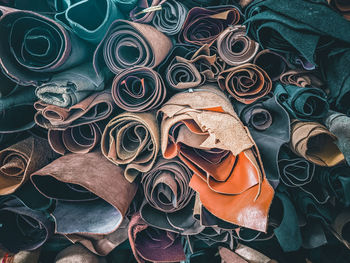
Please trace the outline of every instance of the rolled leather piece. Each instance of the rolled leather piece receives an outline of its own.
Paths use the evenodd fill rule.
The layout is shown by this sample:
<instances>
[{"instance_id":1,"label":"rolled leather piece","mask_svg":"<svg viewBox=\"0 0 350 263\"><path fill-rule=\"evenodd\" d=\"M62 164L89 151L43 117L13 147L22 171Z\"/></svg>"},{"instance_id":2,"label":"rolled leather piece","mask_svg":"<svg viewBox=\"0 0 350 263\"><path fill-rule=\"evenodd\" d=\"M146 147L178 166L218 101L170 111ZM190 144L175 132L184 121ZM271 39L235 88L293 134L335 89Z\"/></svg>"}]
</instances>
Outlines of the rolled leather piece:
<instances>
[{"instance_id":1,"label":"rolled leather piece","mask_svg":"<svg viewBox=\"0 0 350 263\"><path fill-rule=\"evenodd\" d=\"M201 7L216 6L221 4L220 2L222 1L218 0L183 0L182 2L189 8L197 7Z\"/></svg>"},{"instance_id":2,"label":"rolled leather piece","mask_svg":"<svg viewBox=\"0 0 350 263\"><path fill-rule=\"evenodd\" d=\"M280 77L280 82L285 85L292 85L304 88L309 87L319 88L323 88L326 84L321 80L319 76L317 76L317 72L304 70L297 69L293 69L283 73Z\"/></svg>"},{"instance_id":3,"label":"rolled leather piece","mask_svg":"<svg viewBox=\"0 0 350 263\"><path fill-rule=\"evenodd\" d=\"M290 119L288 114L278 102L275 96L259 100L252 104L247 105L237 102L233 103L238 115L245 126L247 126L261 154L262 162L263 162L266 176L271 185L275 188L278 187L280 174L278 166L278 156L282 145L289 142L290 138Z\"/></svg>"},{"instance_id":4,"label":"rolled leather piece","mask_svg":"<svg viewBox=\"0 0 350 263\"><path fill-rule=\"evenodd\" d=\"M101 41L110 24L117 19L123 19L124 17L123 13L116 4L114 0L82 0L72 4L63 12L59 13L55 15L55 19L67 28L70 28L76 35L85 40L96 44ZM86 14L95 14L92 16L86 16Z\"/></svg>"},{"instance_id":5,"label":"rolled leather piece","mask_svg":"<svg viewBox=\"0 0 350 263\"><path fill-rule=\"evenodd\" d=\"M335 8L346 20L350 20L350 5L348 1L344 0L327 0L327 1L331 6L335 7Z\"/></svg>"},{"instance_id":6,"label":"rolled leather piece","mask_svg":"<svg viewBox=\"0 0 350 263\"><path fill-rule=\"evenodd\" d=\"M80 242L93 252L101 254L107 254L120 244L118 239L114 245L108 235L119 229L122 225L123 219L137 190L137 186L128 182L123 175L123 169L114 165L102 156L104 155L96 151L85 154L68 154L63 156L31 175L31 180L36 187L43 195L56 201L56 206L52 214L55 220L56 226L56 233L64 235L69 239L76 242Z\"/></svg>"},{"instance_id":7,"label":"rolled leather piece","mask_svg":"<svg viewBox=\"0 0 350 263\"><path fill-rule=\"evenodd\" d=\"M313 1L295 0L291 6L288 2L281 3L277 0L269 0L265 1L255 1L245 9L246 24L248 29L248 35L258 42L263 49L268 49L287 54L299 54L309 62L315 65L318 60L318 54L336 41L342 41L350 44L350 37L347 33L350 28L350 24L337 13L333 10L323 1L315 0ZM326 20L322 19L325 17L329 18Z\"/></svg>"},{"instance_id":8,"label":"rolled leather piece","mask_svg":"<svg viewBox=\"0 0 350 263\"><path fill-rule=\"evenodd\" d=\"M212 44L223 31L229 26L235 25L240 22L241 18L241 14L239 9L234 6L218 6L214 7L209 7L205 8L197 7L192 8L188 13L187 17L179 34L178 39L179 43L189 43L201 46L205 44Z\"/></svg>"},{"instance_id":9,"label":"rolled leather piece","mask_svg":"<svg viewBox=\"0 0 350 263\"><path fill-rule=\"evenodd\" d=\"M123 11L123 12L128 13L137 5L138 1L139 0L113 0L113 1L117 6L117 7Z\"/></svg>"},{"instance_id":10,"label":"rolled leather piece","mask_svg":"<svg viewBox=\"0 0 350 263\"><path fill-rule=\"evenodd\" d=\"M335 143L337 139L335 135L330 132L322 125L318 123L314 122L303 122L294 120L291 124L291 136L290 147L295 153L309 161L314 163L320 166L327 166L329 167L337 165L345 160L344 156Z\"/></svg>"},{"instance_id":11,"label":"rolled leather piece","mask_svg":"<svg viewBox=\"0 0 350 263\"><path fill-rule=\"evenodd\" d=\"M230 68L220 73L217 79L217 81L221 89L228 92L233 98L245 104L250 104L263 97L271 91L272 87L272 82L270 78L266 72L258 66L253 64L247 63L239 66Z\"/></svg>"},{"instance_id":12,"label":"rolled leather piece","mask_svg":"<svg viewBox=\"0 0 350 263\"><path fill-rule=\"evenodd\" d=\"M62 108L57 106L51 105L46 104L41 101L36 102L34 105L37 111L35 115L35 121L39 126L47 129L56 130L64 130L68 128L75 127L99 121L104 120L110 116L112 112L114 107L112 98L109 90L105 90L107 91L98 92L91 95L80 102L76 104L69 108Z\"/></svg>"},{"instance_id":13,"label":"rolled leather piece","mask_svg":"<svg viewBox=\"0 0 350 263\"><path fill-rule=\"evenodd\" d=\"M328 104L325 92L318 88L309 87L305 88L300 87L292 85L288 85L284 86L278 83L276 87L274 93L278 100L281 105L287 110L291 117L291 118L295 118L301 121L320 121L324 118L327 113L329 109L329 104Z\"/></svg>"},{"instance_id":14,"label":"rolled leather piece","mask_svg":"<svg viewBox=\"0 0 350 263\"><path fill-rule=\"evenodd\" d=\"M166 97L166 88L162 78L157 72L150 68L144 67L134 67L126 70L117 75L114 79L111 90L113 99L117 106L129 112L143 112L158 108L163 102Z\"/></svg>"},{"instance_id":15,"label":"rolled leather piece","mask_svg":"<svg viewBox=\"0 0 350 263\"><path fill-rule=\"evenodd\" d=\"M137 3L136 7L131 10L130 14L129 14L132 21L140 23L150 23L152 20L155 14L155 12L157 12L162 9L162 4L167 0L139 0Z\"/></svg>"},{"instance_id":16,"label":"rolled leather piece","mask_svg":"<svg viewBox=\"0 0 350 263\"><path fill-rule=\"evenodd\" d=\"M343 153L346 160L349 165L350 165L350 117L349 117L344 114L339 113L332 111L330 111L324 122L328 130L337 137L336 144L342 153Z\"/></svg>"},{"instance_id":17,"label":"rolled leather piece","mask_svg":"<svg viewBox=\"0 0 350 263\"><path fill-rule=\"evenodd\" d=\"M85 61L91 48L82 41L71 32L55 21L40 14L30 11L10 9L12 10L0 17L0 34L3 36L0 41L0 64L6 74L17 83L24 86L33 85L39 85L43 82L49 80L53 73L73 67Z\"/></svg>"},{"instance_id":18,"label":"rolled leather piece","mask_svg":"<svg viewBox=\"0 0 350 263\"><path fill-rule=\"evenodd\" d=\"M22 140L28 136L29 135L24 132L21 132L17 133L0 133L0 150L2 150L16 143L21 140Z\"/></svg>"},{"instance_id":19,"label":"rolled leather piece","mask_svg":"<svg viewBox=\"0 0 350 263\"><path fill-rule=\"evenodd\" d=\"M74 153L81 153L81 154L90 152L95 149L97 145L99 145L102 135L106 123L102 121L100 122L95 122L74 127L70 127L65 130L48 130L48 140L51 147L56 153L63 155L69 152Z\"/></svg>"},{"instance_id":20,"label":"rolled leather piece","mask_svg":"<svg viewBox=\"0 0 350 263\"><path fill-rule=\"evenodd\" d=\"M288 61L281 55L268 49L265 49L261 51L254 57L253 64L255 64L263 69L273 81L274 81L278 80L283 73L288 69L289 65Z\"/></svg>"},{"instance_id":21,"label":"rolled leather piece","mask_svg":"<svg viewBox=\"0 0 350 263\"><path fill-rule=\"evenodd\" d=\"M54 222L46 212L33 210L27 207L17 198L2 198L0 205L0 248L3 248L11 253L17 253L23 250L27 250L31 251L36 249L43 245L54 233Z\"/></svg>"},{"instance_id":22,"label":"rolled leather piece","mask_svg":"<svg viewBox=\"0 0 350 263\"><path fill-rule=\"evenodd\" d=\"M155 13L152 22L153 26L158 30L170 36L175 35L179 33L186 18L188 11L187 7L179 1L175 0L168 0L161 4L162 9L153 13Z\"/></svg>"},{"instance_id":23,"label":"rolled leather piece","mask_svg":"<svg viewBox=\"0 0 350 263\"><path fill-rule=\"evenodd\" d=\"M34 93L35 88L30 86L31 87L20 87L14 90L14 92L9 95L5 97L0 97L0 133L9 133L20 132L28 130L35 126L34 118L35 112L35 108L32 106L36 99L35 92Z\"/></svg>"},{"instance_id":24,"label":"rolled leather piece","mask_svg":"<svg viewBox=\"0 0 350 263\"><path fill-rule=\"evenodd\" d=\"M94 54L94 65L96 73L99 75L105 65L113 74L119 74L122 70L131 68L135 66L154 68L162 62L172 48L172 42L167 36L160 32L155 28L149 25L136 23L124 20L115 20L110 26L104 38L98 46Z\"/></svg>"},{"instance_id":25,"label":"rolled leather piece","mask_svg":"<svg viewBox=\"0 0 350 263\"><path fill-rule=\"evenodd\" d=\"M0 99L11 95L12 94L19 88L21 88L21 86L17 84L10 79L0 70Z\"/></svg>"},{"instance_id":26,"label":"rolled leather piece","mask_svg":"<svg viewBox=\"0 0 350 263\"><path fill-rule=\"evenodd\" d=\"M186 258L184 253L184 249L181 243L181 236L175 233L170 232L151 227L144 222L141 217L139 213L135 213L131 219L128 232L130 245L136 260L140 263L149 262L173 262L184 261Z\"/></svg>"},{"instance_id":27,"label":"rolled leather piece","mask_svg":"<svg viewBox=\"0 0 350 263\"><path fill-rule=\"evenodd\" d=\"M338 214L335 219L332 223L332 232L338 240L344 244L349 250L350 248L350 238L349 234L350 222L350 208L346 208Z\"/></svg>"},{"instance_id":28,"label":"rolled leather piece","mask_svg":"<svg viewBox=\"0 0 350 263\"><path fill-rule=\"evenodd\" d=\"M76 67L60 73L54 75L49 81L42 84L36 88L35 93L40 100L46 104L52 105L60 107L67 108L72 106L78 103L94 92L101 91L105 88L104 78L97 76L91 64L83 64L83 65Z\"/></svg>"},{"instance_id":29,"label":"rolled leather piece","mask_svg":"<svg viewBox=\"0 0 350 263\"><path fill-rule=\"evenodd\" d=\"M225 263L276 263L276 261L272 260L271 259L260 252L254 249L242 244L238 244L234 251L232 251L224 247L219 247L219 253L221 257L222 261L220 262Z\"/></svg>"},{"instance_id":30,"label":"rolled leather piece","mask_svg":"<svg viewBox=\"0 0 350 263\"><path fill-rule=\"evenodd\" d=\"M75 244L66 248L60 252L58 254L55 259L54 263L73 263L71 262L80 263L105 263L107 262L106 258L100 257L94 254L80 244Z\"/></svg>"},{"instance_id":31,"label":"rolled leather piece","mask_svg":"<svg viewBox=\"0 0 350 263\"><path fill-rule=\"evenodd\" d=\"M305 158L297 156L296 154L291 151L289 147L283 146L279 154L278 160L280 179L285 186L292 187L301 187L309 184L312 180L315 174L315 164L306 160Z\"/></svg>"},{"instance_id":32,"label":"rolled leather piece","mask_svg":"<svg viewBox=\"0 0 350 263\"><path fill-rule=\"evenodd\" d=\"M200 200L205 208L215 216L227 222L264 232L267 228L267 215L273 196L274 191L265 177L258 150L247 128L243 125L234 111L230 102L220 90L214 85L207 85L193 91L178 93L162 106L159 112L163 115L161 127L162 133L161 144L163 157L169 159L178 156L194 173L189 185L200 195Z\"/></svg>"},{"instance_id":33,"label":"rolled leather piece","mask_svg":"<svg viewBox=\"0 0 350 263\"><path fill-rule=\"evenodd\" d=\"M7 195L13 193L25 183L29 178L30 174L48 164L56 158L57 154L52 151L47 141L43 139L33 137L29 137L7 148L0 151L0 195Z\"/></svg>"},{"instance_id":34,"label":"rolled leather piece","mask_svg":"<svg viewBox=\"0 0 350 263\"><path fill-rule=\"evenodd\" d=\"M350 205L350 180L349 176L350 172L350 167L344 163L343 165L339 165L334 167L328 168L322 168L318 170L318 174L317 179L321 184L327 190L331 196L336 198L337 201L343 204L347 207Z\"/></svg>"},{"instance_id":35,"label":"rolled leather piece","mask_svg":"<svg viewBox=\"0 0 350 263\"><path fill-rule=\"evenodd\" d=\"M252 61L258 51L259 47L258 43L250 39L246 34L246 27L243 25L234 25L236 26L226 28L218 37L217 40L218 55L229 65L234 66L238 66Z\"/></svg>"},{"instance_id":36,"label":"rolled leather piece","mask_svg":"<svg viewBox=\"0 0 350 263\"><path fill-rule=\"evenodd\" d=\"M125 112L112 119L106 126L102 136L101 147L103 155L114 164L125 167L125 171L124 175L129 182L133 182L139 174L147 172L151 170L156 160L160 145L160 133L156 118L154 113L133 113Z\"/></svg>"}]
</instances>

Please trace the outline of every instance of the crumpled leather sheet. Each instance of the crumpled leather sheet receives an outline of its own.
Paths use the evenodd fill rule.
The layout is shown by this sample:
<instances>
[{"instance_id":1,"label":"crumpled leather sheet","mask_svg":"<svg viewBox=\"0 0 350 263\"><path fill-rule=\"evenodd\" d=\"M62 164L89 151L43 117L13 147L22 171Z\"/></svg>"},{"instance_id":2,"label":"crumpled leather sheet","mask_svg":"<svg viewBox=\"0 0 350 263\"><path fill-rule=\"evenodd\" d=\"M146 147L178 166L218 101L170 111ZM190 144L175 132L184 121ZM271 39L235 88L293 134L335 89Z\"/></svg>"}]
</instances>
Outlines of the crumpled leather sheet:
<instances>
[{"instance_id":1,"label":"crumpled leather sheet","mask_svg":"<svg viewBox=\"0 0 350 263\"><path fill-rule=\"evenodd\" d=\"M330 132L322 125L318 123L313 122L309 122L293 121L291 125L291 140L290 144L293 151L307 160L316 164L320 166L334 166L344 161L344 156L341 152L336 144L336 136Z\"/></svg>"},{"instance_id":2,"label":"crumpled leather sheet","mask_svg":"<svg viewBox=\"0 0 350 263\"><path fill-rule=\"evenodd\" d=\"M194 92L185 92L177 94L164 104L159 112L163 114L161 128L162 132L161 145L163 156L169 159L178 156L194 173L190 183L191 187L199 193L201 202L214 215L226 221L242 226L266 232L267 226L267 215L273 196L273 190L264 176L260 159L256 159L253 152L258 153L256 148L247 128L243 126L226 97L214 86L204 86ZM239 135L240 140L233 139ZM238 180L239 175L243 176Z\"/></svg>"},{"instance_id":3,"label":"crumpled leather sheet","mask_svg":"<svg viewBox=\"0 0 350 263\"><path fill-rule=\"evenodd\" d=\"M155 114L151 112L145 113L133 113L125 112L112 119L107 125L102 136L101 149L104 156L114 164L125 166L125 170L124 175L129 182L133 182L137 176L142 173L150 171L155 163L160 146L160 133Z\"/></svg>"},{"instance_id":4,"label":"crumpled leather sheet","mask_svg":"<svg viewBox=\"0 0 350 263\"><path fill-rule=\"evenodd\" d=\"M207 8L195 7L190 10L188 14L178 38L180 43L189 43L197 45L210 44L214 42L217 38L225 29L227 27L231 25L235 25L239 22L241 18L241 14L239 9L233 6L220 6L216 7L209 7Z\"/></svg>"},{"instance_id":5,"label":"crumpled leather sheet","mask_svg":"<svg viewBox=\"0 0 350 263\"><path fill-rule=\"evenodd\" d=\"M0 32L1 36L0 51L0 64L4 71L11 79L20 84L25 86L39 84L40 82L49 80L52 73L64 70L79 64L85 61L89 52L91 52L90 48L69 30L65 29L62 25L47 17L35 12L22 10L8 9L2 7L6 12L0 18ZM42 50L36 48L37 44L47 48Z\"/></svg>"},{"instance_id":6,"label":"crumpled leather sheet","mask_svg":"<svg viewBox=\"0 0 350 263\"><path fill-rule=\"evenodd\" d=\"M172 42L167 36L157 30L152 26L145 24L141 24L124 20L115 20L110 26L104 38L98 46L94 54L94 65L96 73L100 74L105 65L112 73L117 74L126 69L136 66L143 66L153 68L160 64L172 47Z\"/></svg>"},{"instance_id":7,"label":"crumpled leather sheet","mask_svg":"<svg viewBox=\"0 0 350 263\"><path fill-rule=\"evenodd\" d=\"M234 105L238 115L242 121L248 128L261 154L261 156L264 166L266 176L271 185L275 188L279 185L280 175L278 165L278 156L282 145L289 142L290 138L290 119L288 114L278 102L275 96L270 97L266 96L266 99L259 100L249 105L245 105L241 103L235 102Z\"/></svg>"},{"instance_id":8,"label":"crumpled leather sheet","mask_svg":"<svg viewBox=\"0 0 350 263\"><path fill-rule=\"evenodd\" d=\"M68 128L65 130L48 130L48 140L51 147L54 151L62 155L70 152L73 153L86 153L90 152L98 146L101 140L104 126L105 122L101 121Z\"/></svg>"},{"instance_id":9,"label":"crumpled leather sheet","mask_svg":"<svg viewBox=\"0 0 350 263\"><path fill-rule=\"evenodd\" d=\"M218 55L229 65L234 66L238 66L242 64L247 63L253 60L258 51L259 47L258 43L250 39L246 34L246 27L241 25L237 25L233 27L229 27L222 32L217 39Z\"/></svg>"},{"instance_id":10,"label":"crumpled leather sheet","mask_svg":"<svg viewBox=\"0 0 350 263\"><path fill-rule=\"evenodd\" d=\"M148 226L142 219L140 215L136 213L131 219L128 232L130 244L137 262L142 263L151 261L152 262L176 262L181 261L186 259L182 245L180 236L178 234L162 230Z\"/></svg>"},{"instance_id":11,"label":"crumpled leather sheet","mask_svg":"<svg viewBox=\"0 0 350 263\"><path fill-rule=\"evenodd\" d=\"M135 67L124 71L115 77L112 86L112 90L111 90L113 99L117 106L129 112L142 112L152 110L158 108L162 104L166 97L166 88L162 77L155 71L146 67Z\"/></svg>"},{"instance_id":12,"label":"crumpled leather sheet","mask_svg":"<svg viewBox=\"0 0 350 263\"><path fill-rule=\"evenodd\" d=\"M45 166L54 160L58 155L51 150L50 146L46 140L34 137L30 137L0 151L0 195L6 195L11 194L23 185L29 178L30 174Z\"/></svg>"},{"instance_id":13,"label":"crumpled leather sheet","mask_svg":"<svg viewBox=\"0 0 350 263\"><path fill-rule=\"evenodd\" d=\"M118 230L121 225L128 208L133 198L136 193L137 187L135 183L130 183L123 177L123 169L112 164L99 152L94 151L83 155L79 154L68 154L58 159L31 175L31 180L36 187L43 195L56 200L56 206L52 214L55 220L56 226L56 233L64 234L70 239L79 241L83 244L94 245L95 253L107 254L122 242L119 242L112 247L107 241L103 242L98 239L95 235L107 235ZM91 238L90 242L87 241Z\"/></svg>"},{"instance_id":14,"label":"crumpled leather sheet","mask_svg":"<svg viewBox=\"0 0 350 263\"><path fill-rule=\"evenodd\" d=\"M182 1L174 0L168 0L161 4L162 10L154 12L154 16L152 22L153 26L161 32L170 36L175 35L180 31L185 20L187 16L188 10L186 6L182 4Z\"/></svg>"},{"instance_id":15,"label":"crumpled leather sheet","mask_svg":"<svg viewBox=\"0 0 350 263\"><path fill-rule=\"evenodd\" d=\"M39 126L47 129L56 130L64 130L70 127L74 127L99 121L103 120L109 117L112 113L114 107L113 102L110 91L106 90L101 92L95 93L91 95L79 103L74 105L69 108L63 108L56 106L44 103L41 101L37 101L34 105L37 111L35 117L35 121Z\"/></svg>"},{"instance_id":16,"label":"crumpled leather sheet","mask_svg":"<svg viewBox=\"0 0 350 263\"><path fill-rule=\"evenodd\" d=\"M35 91L36 96L44 103L64 108L68 108L80 102L94 92L101 91L105 88L104 77L97 77L91 64L83 64L83 65L73 68L57 74L52 77L51 80L37 87Z\"/></svg>"}]
</instances>

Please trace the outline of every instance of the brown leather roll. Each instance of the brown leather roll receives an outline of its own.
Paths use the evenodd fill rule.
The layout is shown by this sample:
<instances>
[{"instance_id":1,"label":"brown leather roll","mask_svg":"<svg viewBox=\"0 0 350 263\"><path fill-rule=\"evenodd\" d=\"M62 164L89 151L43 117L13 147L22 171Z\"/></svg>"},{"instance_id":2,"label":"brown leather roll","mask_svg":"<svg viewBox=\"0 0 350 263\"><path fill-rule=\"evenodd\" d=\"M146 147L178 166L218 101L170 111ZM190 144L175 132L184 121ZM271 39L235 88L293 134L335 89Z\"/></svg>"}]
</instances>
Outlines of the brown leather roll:
<instances>
[{"instance_id":1,"label":"brown leather roll","mask_svg":"<svg viewBox=\"0 0 350 263\"><path fill-rule=\"evenodd\" d=\"M222 90L226 90L232 97L241 102L246 104L250 104L254 102L260 98L265 96L271 91L272 87L272 82L270 78L266 72L258 66L253 64L248 63L239 66L228 69L220 73L217 80L219 85Z\"/></svg>"},{"instance_id":2,"label":"brown leather roll","mask_svg":"<svg viewBox=\"0 0 350 263\"><path fill-rule=\"evenodd\" d=\"M316 72L304 70L297 69L293 69L283 73L280 77L280 81L282 84L289 85L293 85L301 87L310 87L323 88L325 84L317 75Z\"/></svg>"},{"instance_id":3,"label":"brown leather roll","mask_svg":"<svg viewBox=\"0 0 350 263\"><path fill-rule=\"evenodd\" d=\"M125 112L112 119L107 125L103 133L101 145L102 152L106 158L115 164L125 166L125 177L129 182L133 182L137 175L151 170L155 162L160 146L159 138L160 136L159 128L154 113L135 113Z\"/></svg>"},{"instance_id":4,"label":"brown leather roll","mask_svg":"<svg viewBox=\"0 0 350 263\"><path fill-rule=\"evenodd\" d=\"M30 174L48 164L56 158L57 154L52 151L47 141L36 137L30 137L0 151L0 195L7 195L13 193L29 179Z\"/></svg>"},{"instance_id":5,"label":"brown leather roll","mask_svg":"<svg viewBox=\"0 0 350 263\"><path fill-rule=\"evenodd\" d=\"M237 26L229 27L222 32L217 39L217 43L218 53L221 58L228 64L232 66L238 66L242 64L247 63L253 60L253 59L257 53L259 48L259 44L251 39L246 35L246 27L243 25L235 25Z\"/></svg>"},{"instance_id":6,"label":"brown leather roll","mask_svg":"<svg viewBox=\"0 0 350 263\"><path fill-rule=\"evenodd\" d=\"M291 138L290 145L293 151L309 161L321 166L334 166L344 161L345 157L339 149L336 143L337 138L322 125L318 123L314 122L306 122L298 121L294 120L291 125Z\"/></svg>"},{"instance_id":7,"label":"brown leather roll","mask_svg":"<svg viewBox=\"0 0 350 263\"><path fill-rule=\"evenodd\" d=\"M115 77L112 86L112 97L117 106L129 112L142 112L151 110L159 107L163 102L166 96L166 89L162 77L155 71L150 68L144 67L135 67L124 71Z\"/></svg>"},{"instance_id":8,"label":"brown leather roll","mask_svg":"<svg viewBox=\"0 0 350 263\"><path fill-rule=\"evenodd\" d=\"M38 111L35 116L35 122L40 126L47 129L56 130L64 130L70 127L74 127L99 121L103 120L109 117L113 110L113 100L109 91L106 91L95 93L91 95L79 103L69 108L62 108L57 106L51 105L46 104L41 101L36 102L34 105L37 111Z\"/></svg>"}]
</instances>

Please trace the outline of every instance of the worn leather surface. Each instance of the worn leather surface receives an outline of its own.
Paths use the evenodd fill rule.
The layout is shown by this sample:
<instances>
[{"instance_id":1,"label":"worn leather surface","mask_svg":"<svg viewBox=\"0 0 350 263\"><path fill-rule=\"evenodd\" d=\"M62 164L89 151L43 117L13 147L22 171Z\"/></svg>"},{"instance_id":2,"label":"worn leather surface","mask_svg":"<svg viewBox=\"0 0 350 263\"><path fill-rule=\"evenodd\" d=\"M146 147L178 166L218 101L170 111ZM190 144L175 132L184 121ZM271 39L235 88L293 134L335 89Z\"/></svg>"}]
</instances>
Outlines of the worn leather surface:
<instances>
[{"instance_id":1,"label":"worn leather surface","mask_svg":"<svg viewBox=\"0 0 350 263\"><path fill-rule=\"evenodd\" d=\"M102 91L105 87L104 78L103 76L99 77L96 74L93 68L91 62L65 71L61 73L55 75L48 81L36 88L35 93L38 98L43 102L47 104L54 105L59 107L68 108L80 102L94 92L98 91Z\"/></svg>"},{"instance_id":2,"label":"worn leather surface","mask_svg":"<svg viewBox=\"0 0 350 263\"><path fill-rule=\"evenodd\" d=\"M245 262L254 263L270 263L275 262L263 254L245 245L241 244L239 244L237 248L233 251L230 250L224 247L219 247L219 253L221 257L222 261L220 262L225 263L247 263Z\"/></svg>"},{"instance_id":3,"label":"worn leather surface","mask_svg":"<svg viewBox=\"0 0 350 263\"><path fill-rule=\"evenodd\" d=\"M321 121L326 115L329 109L329 105L324 91L320 89L311 87L305 88L292 85L288 85L284 86L278 83L275 89L275 95L278 99L279 103L287 110L291 117L291 118L295 118L301 121Z\"/></svg>"},{"instance_id":4,"label":"worn leather surface","mask_svg":"<svg viewBox=\"0 0 350 263\"><path fill-rule=\"evenodd\" d=\"M293 121L291 125L291 139L290 144L293 151L307 160L321 166L334 166L344 161L344 156L341 152L336 144L337 139L335 135L330 132L322 125L318 123L313 122L309 122Z\"/></svg>"},{"instance_id":5,"label":"worn leather surface","mask_svg":"<svg viewBox=\"0 0 350 263\"><path fill-rule=\"evenodd\" d=\"M280 172L278 166L278 156L282 145L289 142L290 138L290 119L288 114L278 102L276 96L267 97L249 105L245 105L241 103L235 102L234 105L238 115L242 121L248 128L261 154L262 162L263 162L266 176L271 185L276 188L279 183Z\"/></svg>"},{"instance_id":6,"label":"worn leather surface","mask_svg":"<svg viewBox=\"0 0 350 263\"><path fill-rule=\"evenodd\" d=\"M33 137L29 137L7 148L0 151L0 195L7 195L12 193L22 186L29 178L30 174L47 165L58 156L51 150L50 146L46 140Z\"/></svg>"},{"instance_id":7,"label":"worn leather surface","mask_svg":"<svg viewBox=\"0 0 350 263\"><path fill-rule=\"evenodd\" d=\"M160 111L163 115L161 128L162 132L162 153L164 157L169 159L178 156L194 173L189 185L200 195L200 199L204 206L214 215L228 222L266 232L267 224L267 215L273 196L273 190L267 181L263 172L261 160L254 155L258 152L247 128L243 126L226 97L214 86L204 86L194 92L185 92L177 94L164 104ZM240 140L233 139L239 135Z\"/></svg>"},{"instance_id":8,"label":"worn leather surface","mask_svg":"<svg viewBox=\"0 0 350 263\"><path fill-rule=\"evenodd\" d=\"M149 0L151 1L143 0L138 0L136 6L132 9L130 13L130 17L132 21L142 23L147 23L151 22L155 14L156 13L152 11L148 12L143 12L149 8L154 8L161 4L165 2L165 0L161 1L162 0Z\"/></svg>"},{"instance_id":9,"label":"worn leather surface","mask_svg":"<svg viewBox=\"0 0 350 263\"><path fill-rule=\"evenodd\" d=\"M77 239L84 245L86 244L82 240L90 239L89 244L95 240L93 248L96 251L102 251L103 254L108 254L116 245L120 244L119 241L112 248L109 243L99 239L94 235L107 235L117 230L122 223L124 217L137 189L136 184L129 183L123 176L123 169L114 165L104 158L100 152L94 152L83 154L68 154L58 159L42 169L32 174L31 179L34 184L43 195L57 200L55 209L52 214L55 220L56 226L56 232L67 236L68 238Z\"/></svg>"},{"instance_id":10,"label":"worn leather surface","mask_svg":"<svg viewBox=\"0 0 350 263\"><path fill-rule=\"evenodd\" d=\"M158 65L165 58L172 47L172 43L168 37L156 29L152 26L123 20L115 20L110 26L104 38L98 46L94 54L94 65L97 75L101 72L103 67L107 66L110 71L116 74L120 73L123 70L135 66L143 66L153 68Z\"/></svg>"},{"instance_id":11,"label":"worn leather surface","mask_svg":"<svg viewBox=\"0 0 350 263\"><path fill-rule=\"evenodd\" d=\"M218 37L216 42L218 49L218 55L229 65L234 66L238 66L246 63L251 62L256 55L258 51L259 47L258 43L250 39L246 34L246 27L242 25L237 25L235 26L226 28Z\"/></svg>"},{"instance_id":12,"label":"worn leather surface","mask_svg":"<svg viewBox=\"0 0 350 263\"><path fill-rule=\"evenodd\" d=\"M133 182L137 176L152 169L157 157L160 146L159 140L160 136L159 128L156 119L155 114L151 112L145 113L133 113L125 112L112 119L107 125L102 136L101 147L103 155L111 162L117 165L122 165L125 169L124 175L129 182Z\"/></svg>"},{"instance_id":13,"label":"worn leather surface","mask_svg":"<svg viewBox=\"0 0 350 263\"><path fill-rule=\"evenodd\" d=\"M103 263L107 262L105 258L100 257L92 253L81 245L79 244L75 244L61 251L56 257L54 262L57 263Z\"/></svg>"},{"instance_id":14,"label":"worn leather surface","mask_svg":"<svg viewBox=\"0 0 350 263\"><path fill-rule=\"evenodd\" d=\"M272 87L272 82L270 78L265 71L258 66L248 63L236 67L230 68L220 73L217 80L219 85L222 90L226 91L235 99L241 102L246 104L250 104L254 102L258 99L265 96L271 91Z\"/></svg>"},{"instance_id":15,"label":"worn leather surface","mask_svg":"<svg viewBox=\"0 0 350 263\"><path fill-rule=\"evenodd\" d=\"M127 69L115 77L112 86L112 97L117 106L129 112L143 112L158 108L162 104L166 97L166 88L162 77L155 71L146 67L135 67L130 69Z\"/></svg>"},{"instance_id":16,"label":"worn leather surface","mask_svg":"<svg viewBox=\"0 0 350 263\"><path fill-rule=\"evenodd\" d=\"M25 86L38 84L49 79L53 72L61 71L79 64L83 62L87 59L88 52L92 50L70 31L65 29L62 25L51 19L38 13L30 11L10 9L4 9L7 11L0 18L0 33L2 37L0 41L0 64L4 71L11 79L20 84ZM35 45L42 45L47 48L39 51Z\"/></svg>"},{"instance_id":17,"label":"worn leather surface","mask_svg":"<svg viewBox=\"0 0 350 263\"><path fill-rule=\"evenodd\" d=\"M241 18L241 14L239 9L234 6L217 6L215 7L206 7L208 8L196 7L192 8L188 13L188 14L178 38L179 42L184 43L189 43L197 45L210 44L214 42L219 35L227 26L231 25L235 25L239 22Z\"/></svg>"},{"instance_id":18,"label":"worn leather surface","mask_svg":"<svg viewBox=\"0 0 350 263\"><path fill-rule=\"evenodd\" d=\"M153 262L176 262L181 261L186 259L182 245L180 236L177 234L154 228L151 227L144 222L139 214L134 214L130 222L128 233L129 237L129 241L134 255L137 261L141 263L150 261Z\"/></svg>"},{"instance_id":19,"label":"worn leather surface","mask_svg":"<svg viewBox=\"0 0 350 263\"><path fill-rule=\"evenodd\" d=\"M106 90L101 92L94 93L79 103L72 106L68 108L63 108L56 106L47 104L41 101L37 101L34 105L37 111L35 117L35 121L39 126L47 129L56 130L64 130L70 127L74 127L92 123L98 121L104 120L109 117L112 113L114 107L113 102L110 91Z\"/></svg>"}]
</instances>

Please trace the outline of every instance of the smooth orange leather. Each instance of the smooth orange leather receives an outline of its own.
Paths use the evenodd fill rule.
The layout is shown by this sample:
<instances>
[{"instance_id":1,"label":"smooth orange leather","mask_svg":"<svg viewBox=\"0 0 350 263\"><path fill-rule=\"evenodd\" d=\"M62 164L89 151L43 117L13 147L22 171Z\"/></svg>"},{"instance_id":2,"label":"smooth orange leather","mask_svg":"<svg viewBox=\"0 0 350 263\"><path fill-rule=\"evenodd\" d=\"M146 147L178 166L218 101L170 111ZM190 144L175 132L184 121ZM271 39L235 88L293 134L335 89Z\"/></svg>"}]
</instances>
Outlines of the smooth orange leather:
<instances>
[{"instance_id":1,"label":"smooth orange leather","mask_svg":"<svg viewBox=\"0 0 350 263\"><path fill-rule=\"evenodd\" d=\"M207 89L203 87L192 93L179 93L169 100L159 111L163 113L162 132L162 152L164 157L169 159L178 156L194 173L189 185L199 194L201 203L214 215L223 220L237 225L261 231L266 232L269 208L273 198L274 192L264 175L262 165L257 148L248 131L239 120L233 109L228 109L229 101L224 100L218 90ZM206 118L210 118L209 111L222 121L211 127L206 126ZM235 125L241 125L241 129L234 130L227 126L220 124L236 122ZM197 105L195 97L193 101L189 98L195 96L202 97L202 103ZM209 145L221 145L224 147L206 147ZM240 144L236 141L243 142L251 141L250 145L246 143ZM208 144L209 138L213 138L212 142Z\"/></svg>"}]
</instances>

